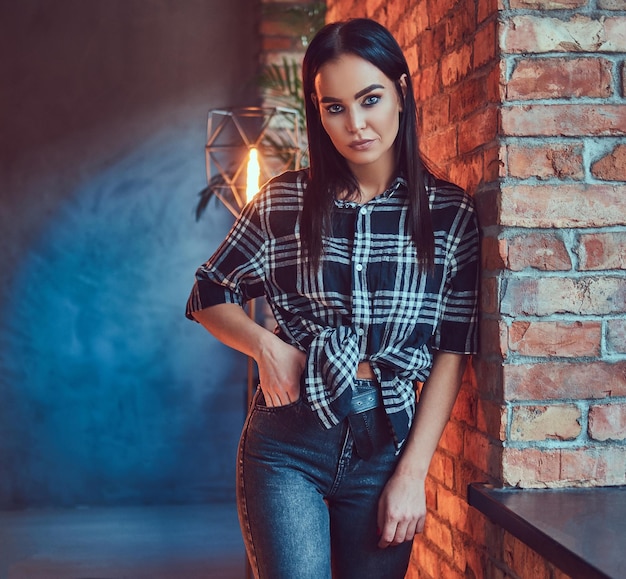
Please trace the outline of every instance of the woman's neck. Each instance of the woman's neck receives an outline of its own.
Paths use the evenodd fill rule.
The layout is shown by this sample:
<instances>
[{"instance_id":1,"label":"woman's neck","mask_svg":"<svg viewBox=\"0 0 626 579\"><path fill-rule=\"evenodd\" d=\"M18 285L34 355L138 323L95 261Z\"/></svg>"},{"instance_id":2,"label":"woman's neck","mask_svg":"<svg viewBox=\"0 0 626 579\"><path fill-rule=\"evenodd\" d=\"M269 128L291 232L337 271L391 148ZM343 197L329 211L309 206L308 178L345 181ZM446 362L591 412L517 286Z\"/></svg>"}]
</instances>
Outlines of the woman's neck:
<instances>
[{"instance_id":1,"label":"woman's neck","mask_svg":"<svg viewBox=\"0 0 626 579\"><path fill-rule=\"evenodd\" d=\"M394 158L390 156L386 159L380 159L378 163L374 163L367 165L351 165L351 169L357 181L359 188L360 197L355 200L361 203L366 203L383 192L388 189L396 175Z\"/></svg>"},{"instance_id":2,"label":"woman's neck","mask_svg":"<svg viewBox=\"0 0 626 579\"><path fill-rule=\"evenodd\" d=\"M355 174L359 187L360 198L357 200L361 203L366 203L386 190L390 187L395 176L395 172L390 172L384 175L377 171L373 174L369 175L365 172L359 172Z\"/></svg>"}]
</instances>

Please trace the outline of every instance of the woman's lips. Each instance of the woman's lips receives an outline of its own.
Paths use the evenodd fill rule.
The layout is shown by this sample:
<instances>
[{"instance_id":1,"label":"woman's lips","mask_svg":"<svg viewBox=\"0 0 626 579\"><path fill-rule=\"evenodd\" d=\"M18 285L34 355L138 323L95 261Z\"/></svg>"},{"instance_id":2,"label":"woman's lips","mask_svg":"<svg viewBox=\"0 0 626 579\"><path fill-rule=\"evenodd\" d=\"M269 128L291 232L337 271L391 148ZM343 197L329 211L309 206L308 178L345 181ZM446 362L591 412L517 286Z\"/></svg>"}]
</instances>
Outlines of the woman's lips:
<instances>
[{"instance_id":1,"label":"woman's lips","mask_svg":"<svg viewBox=\"0 0 626 579\"><path fill-rule=\"evenodd\" d=\"M358 151L362 151L366 150L370 148L374 142L373 140L357 140L359 141L354 141L350 143L349 147L354 150Z\"/></svg>"}]
</instances>

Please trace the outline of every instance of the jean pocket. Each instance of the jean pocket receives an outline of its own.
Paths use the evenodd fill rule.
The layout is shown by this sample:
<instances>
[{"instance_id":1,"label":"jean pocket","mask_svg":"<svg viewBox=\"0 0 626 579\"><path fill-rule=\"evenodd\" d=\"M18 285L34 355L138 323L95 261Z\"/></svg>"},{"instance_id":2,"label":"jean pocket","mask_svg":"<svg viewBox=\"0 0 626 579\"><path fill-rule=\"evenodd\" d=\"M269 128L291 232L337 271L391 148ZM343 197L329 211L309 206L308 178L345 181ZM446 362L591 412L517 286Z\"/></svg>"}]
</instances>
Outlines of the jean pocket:
<instances>
[{"instance_id":1,"label":"jean pocket","mask_svg":"<svg viewBox=\"0 0 626 579\"><path fill-rule=\"evenodd\" d=\"M289 411L302 405L303 399L301 395L297 400L278 406L267 406L264 395L261 389L258 388L253 400L253 405L254 409L264 413L280 413Z\"/></svg>"}]
</instances>

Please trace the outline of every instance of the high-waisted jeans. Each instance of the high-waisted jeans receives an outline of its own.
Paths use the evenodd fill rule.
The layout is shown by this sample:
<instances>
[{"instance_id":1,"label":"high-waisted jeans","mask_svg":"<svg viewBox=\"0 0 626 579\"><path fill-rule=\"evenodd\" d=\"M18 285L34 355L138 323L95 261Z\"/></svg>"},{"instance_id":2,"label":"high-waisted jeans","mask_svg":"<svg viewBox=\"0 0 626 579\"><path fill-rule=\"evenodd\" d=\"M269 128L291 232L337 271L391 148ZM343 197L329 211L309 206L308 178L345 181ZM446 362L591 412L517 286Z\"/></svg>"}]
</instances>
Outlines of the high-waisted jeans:
<instances>
[{"instance_id":1,"label":"high-waisted jeans","mask_svg":"<svg viewBox=\"0 0 626 579\"><path fill-rule=\"evenodd\" d=\"M335 427L326 430L303 399L281 407L266 407L260 389L256 394L245 424L239 447L237 491L240 523L251 567L257 579L402 579L407 570L412 543L380 549L377 522L378 499L398 460L384 409L380 406L347 419ZM370 443L362 454L372 454L366 461L358 453L366 438ZM371 387L372 382L358 381L360 387Z\"/></svg>"}]
</instances>

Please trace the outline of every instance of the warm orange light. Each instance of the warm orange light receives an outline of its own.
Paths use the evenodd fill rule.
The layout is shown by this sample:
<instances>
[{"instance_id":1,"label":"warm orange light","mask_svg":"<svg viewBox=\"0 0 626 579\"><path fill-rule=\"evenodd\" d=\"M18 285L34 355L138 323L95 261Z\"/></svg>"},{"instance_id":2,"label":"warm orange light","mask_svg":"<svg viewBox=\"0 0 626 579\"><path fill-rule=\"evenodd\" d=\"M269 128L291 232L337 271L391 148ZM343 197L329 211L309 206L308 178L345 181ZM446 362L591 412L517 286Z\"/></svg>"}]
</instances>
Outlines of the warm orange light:
<instances>
[{"instance_id":1,"label":"warm orange light","mask_svg":"<svg viewBox=\"0 0 626 579\"><path fill-rule=\"evenodd\" d=\"M252 147L249 151L249 156L247 168L246 197L248 202L250 202L259 190L260 171L260 167L258 159L258 152L256 148Z\"/></svg>"}]
</instances>

